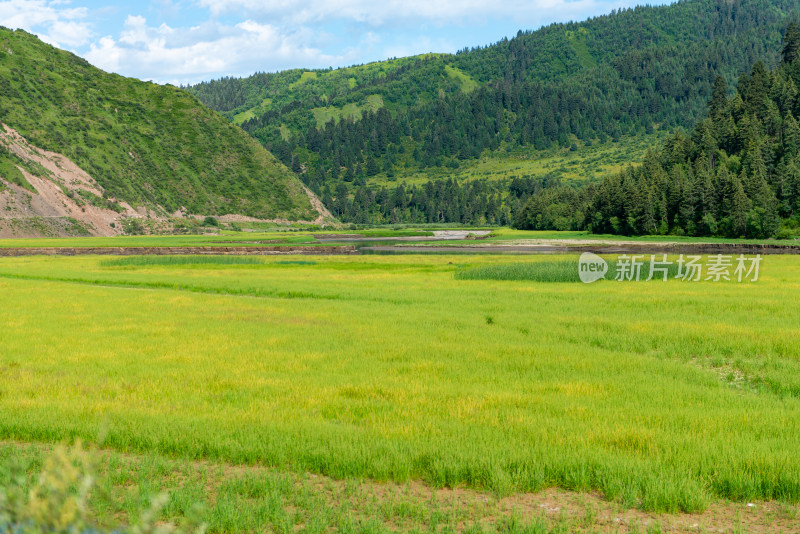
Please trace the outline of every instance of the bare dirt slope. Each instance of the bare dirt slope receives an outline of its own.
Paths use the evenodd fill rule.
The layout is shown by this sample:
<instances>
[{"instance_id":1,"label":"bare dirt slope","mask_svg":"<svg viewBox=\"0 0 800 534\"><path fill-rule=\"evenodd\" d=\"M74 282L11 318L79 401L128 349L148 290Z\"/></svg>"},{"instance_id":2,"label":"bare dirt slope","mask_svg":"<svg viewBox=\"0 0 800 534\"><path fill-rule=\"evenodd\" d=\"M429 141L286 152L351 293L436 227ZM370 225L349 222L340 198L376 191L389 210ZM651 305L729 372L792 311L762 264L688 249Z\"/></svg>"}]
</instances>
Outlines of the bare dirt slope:
<instances>
[{"instance_id":1,"label":"bare dirt slope","mask_svg":"<svg viewBox=\"0 0 800 534\"><path fill-rule=\"evenodd\" d=\"M108 196L100 185L85 171L64 155L48 151L33 145L16 131L0 122L0 146L17 158L17 167L30 189L14 183L0 172L0 238L19 237L111 236L122 234L123 220L133 218L146 219L163 228L170 227L169 218L204 217L180 212L170 215L160 206L134 207L123 201ZM219 217L225 222L253 221L282 223L301 222L312 224L336 224L336 220L313 193L306 188L305 192L319 216L313 221L264 220L232 214Z\"/></svg>"},{"instance_id":2,"label":"bare dirt slope","mask_svg":"<svg viewBox=\"0 0 800 534\"><path fill-rule=\"evenodd\" d=\"M4 124L0 130L0 144L20 160L17 168L35 192L8 181L6 177L0 176L0 237L19 237L84 235L107 236L116 235L122 232L121 220L126 217L139 217L138 213L127 203L111 198L103 198L104 191L91 176L65 156L44 150L33 145L11 128Z\"/></svg>"}]
</instances>

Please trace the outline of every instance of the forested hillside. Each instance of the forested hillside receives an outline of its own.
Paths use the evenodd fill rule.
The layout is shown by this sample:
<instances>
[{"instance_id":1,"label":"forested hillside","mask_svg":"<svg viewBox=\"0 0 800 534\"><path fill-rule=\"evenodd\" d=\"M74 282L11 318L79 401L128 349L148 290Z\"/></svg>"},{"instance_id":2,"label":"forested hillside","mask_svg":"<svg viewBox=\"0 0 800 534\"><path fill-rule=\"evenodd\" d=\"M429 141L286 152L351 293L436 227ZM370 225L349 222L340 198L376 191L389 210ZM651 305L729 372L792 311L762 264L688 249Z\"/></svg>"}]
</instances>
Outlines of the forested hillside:
<instances>
[{"instance_id":1,"label":"forested hillside","mask_svg":"<svg viewBox=\"0 0 800 534\"><path fill-rule=\"evenodd\" d=\"M771 73L762 62L756 62L749 74L742 75L737 82L735 95L729 97L725 78L717 77L705 118L697 123L688 136L677 132L659 150L649 153L640 167L631 167L597 185L578 190L562 187L543 191L531 198L516 220L517 227L536 229L583 228L600 233L635 234L664 234L739 237L800 236L800 139L798 87L800 83L800 29L792 23L786 31L781 64Z\"/></svg>"},{"instance_id":2,"label":"forested hillside","mask_svg":"<svg viewBox=\"0 0 800 534\"><path fill-rule=\"evenodd\" d=\"M262 218L315 219L318 215L297 177L253 139L185 92L175 87L158 85L103 72L73 54L52 47L22 30L13 31L0 27L0 123L14 129L31 145L66 156L87 172L102 190L104 198L89 197L90 202L117 210L123 209L110 198L165 215L181 209L188 213L215 215L240 214ZM23 179L17 168L26 163L8 145L0 144L0 175L8 182L18 182L33 190Z\"/></svg>"},{"instance_id":3,"label":"forested hillside","mask_svg":"<svg viewBox=\"0 0 800 534\"><path fill-rule=\"evenodd\" d=\"M582 151L593 146L689 126L702 115L718 75L732 84L759 59L772 66L778 63L781 32L800 0L691 0L664 7L643 7L619 11L580 23L556 24L481 48L465 49L454 55L434 54L330 71L263 73L244 79L222 79L188 88L205 103L226 114L283 160L345 220L381 222L388 220L429 220L467 222L504 222L503 206L512 212L520 199L509 196L510 175L499 183L446 186L459 194L448 198L460 206L456 211L443 209L430 193L443 185L432 183L424 193L402 185L410 176L441 179L485 156L502 160L544 150ZM528 189L536 189L539 182L557 177L529 176ZM475 199L476 204L466 205L460 199Z\"/></svg>"}]
</instances>

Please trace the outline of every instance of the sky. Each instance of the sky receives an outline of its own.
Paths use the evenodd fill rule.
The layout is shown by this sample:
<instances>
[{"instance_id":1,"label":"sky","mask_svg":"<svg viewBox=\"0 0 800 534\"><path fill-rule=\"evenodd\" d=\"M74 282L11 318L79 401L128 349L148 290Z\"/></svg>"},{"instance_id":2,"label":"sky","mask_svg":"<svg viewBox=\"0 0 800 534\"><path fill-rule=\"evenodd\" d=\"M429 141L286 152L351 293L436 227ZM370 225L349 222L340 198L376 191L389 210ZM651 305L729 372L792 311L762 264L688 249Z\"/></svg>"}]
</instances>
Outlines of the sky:
<instances>
[{"instance_id":1,"label":"sky","mask_svg":"<svg viewBox=\"0 0 800 534\"><path fill-rule=\"evenodd\" d=\"M644 2L633 0L161 0L130 0L113 3L84 0L0 0L0 26L25 29L44 41L77 54L106 71L161 83L190 84L226 76L246 76L256 72L271 72L293 68L333 68L430 52L454 52L465 47L483 46L514 35L520 30L535 29L550 23L584 19Z\"/></svg>"}]
</instances>

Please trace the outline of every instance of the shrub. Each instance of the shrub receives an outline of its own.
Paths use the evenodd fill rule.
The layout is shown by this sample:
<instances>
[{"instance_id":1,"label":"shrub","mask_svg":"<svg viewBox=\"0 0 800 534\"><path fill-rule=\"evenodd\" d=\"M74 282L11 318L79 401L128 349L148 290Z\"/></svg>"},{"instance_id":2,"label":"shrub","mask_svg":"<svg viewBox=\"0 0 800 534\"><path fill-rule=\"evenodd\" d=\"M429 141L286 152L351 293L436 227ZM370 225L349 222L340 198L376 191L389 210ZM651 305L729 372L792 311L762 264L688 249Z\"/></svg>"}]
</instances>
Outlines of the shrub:
<instances>
[{"instance_id":1,"label":"shrub","mask_svg":"<svg viewBox=\"0 0 800 534\"><path fill-rule=\"evenodd\" d=\"M91 522L89 504L91 492L96 488L97 451L84 448L79 440L72 447L58 446L45 460L41 472L29 483L25 473L15 473L7 488L0 487L0 532L12 532L16 534L44 534L90 532L104 532ZM151 501L151 505L131 526L115 528L109 532L138 534L205 533L206 525L189 522L181 528L158 521L170 497L166 494L160 494Z\"/></svg>"},{"instance_id":2,"label":"shrub","mask_svg":"<svg viewBox=\"0 0 800 534\"><path fill-rule=\"evenodd\" d=\"M138 218L130 217L132 218L126 218L121 221L123 232L127 235L143 235L145 230L141 220Z\"/></svg>"}]
</instances>

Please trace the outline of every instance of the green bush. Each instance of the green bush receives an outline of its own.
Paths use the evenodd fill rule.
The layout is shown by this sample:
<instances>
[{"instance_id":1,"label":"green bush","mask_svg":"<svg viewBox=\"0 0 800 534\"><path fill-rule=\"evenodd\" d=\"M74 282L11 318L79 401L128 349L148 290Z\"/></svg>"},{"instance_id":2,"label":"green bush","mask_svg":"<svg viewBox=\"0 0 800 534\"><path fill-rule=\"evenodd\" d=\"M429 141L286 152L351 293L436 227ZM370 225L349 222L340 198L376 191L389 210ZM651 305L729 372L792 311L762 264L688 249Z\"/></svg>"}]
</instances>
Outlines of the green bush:
<instances>
[{"instance_id":1,"label":"green bush","mask_svg":"<svg viewBox=\"0 0 800 534\"><path fill-rule=\"evenodd\" d=\"M121 222L123 233L127 235L140 235L144 234L145 230L144 226L141 220L137 218L124 218Z\"/></svg>"}]
</instances>

